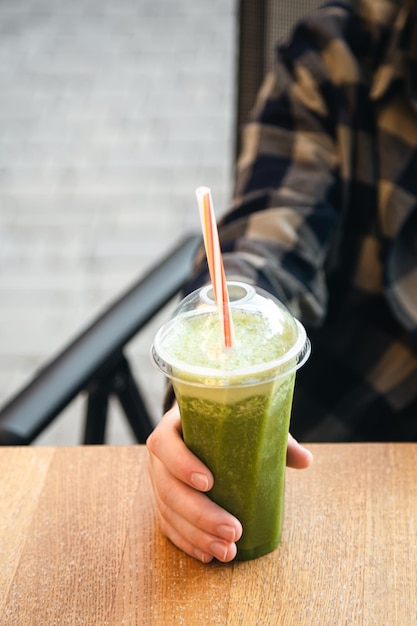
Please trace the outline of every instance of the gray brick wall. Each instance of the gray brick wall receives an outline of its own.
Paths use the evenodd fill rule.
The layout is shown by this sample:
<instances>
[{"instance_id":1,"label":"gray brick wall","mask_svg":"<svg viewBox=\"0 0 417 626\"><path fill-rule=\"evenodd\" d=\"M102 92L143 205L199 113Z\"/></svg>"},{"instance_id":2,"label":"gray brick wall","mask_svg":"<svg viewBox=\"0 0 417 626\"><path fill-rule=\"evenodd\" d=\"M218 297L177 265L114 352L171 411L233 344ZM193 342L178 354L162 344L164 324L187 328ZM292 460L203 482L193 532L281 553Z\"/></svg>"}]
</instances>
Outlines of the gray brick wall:
<instances>
[{"instance_id":1,"label":"gray brick wall","mask_svg":"<svg viewBox=\"0 0 417 626\"><path fill-rule=\"evenodd\" d=\"M69 341L71 337L166 251L185 230L199 229L194 189L202 184L211 186L217 215L225 210L231 193L236 35L236 0L70 0L0 0L0 403L18 389L42 363ZM151 404L155 421L159 417L162 379L150 364L148 353L154 331L163 318L163 313L142 339L134 340L128 352L144 386L151 390ZM79 398L37 443L42 444L78 444L84 403ZM111 411L110 444L132 441L117 409Z\"/></svg>"}]
</instances>

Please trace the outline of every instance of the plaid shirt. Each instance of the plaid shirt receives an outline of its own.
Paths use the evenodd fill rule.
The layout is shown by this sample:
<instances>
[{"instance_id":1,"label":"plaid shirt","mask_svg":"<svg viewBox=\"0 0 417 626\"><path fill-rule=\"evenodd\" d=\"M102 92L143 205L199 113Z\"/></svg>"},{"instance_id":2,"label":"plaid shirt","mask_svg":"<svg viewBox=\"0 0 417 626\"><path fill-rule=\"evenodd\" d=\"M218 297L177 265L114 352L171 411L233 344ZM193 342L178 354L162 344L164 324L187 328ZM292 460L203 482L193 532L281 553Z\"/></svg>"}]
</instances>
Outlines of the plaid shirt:
<instances>
[{"instance_id":1,"label":"plaid shirt","mask_svg":"<svg viewBox=\"0 0 417 626\"><path fill-rule=\"evenodd\" d=\"M233 206L219 224L227 277L248 280L276 294L307 327L313 346L311 359L298 373L291 430L296 437L306 441L417 440L417 27L404 3L387 0L349 0L329 3L300 23L287 44L279 48L275 70L266 77L243 137L243 149L239 160ZM190 290L207 277L202 255Z\"/></svg>"}]
</instances>

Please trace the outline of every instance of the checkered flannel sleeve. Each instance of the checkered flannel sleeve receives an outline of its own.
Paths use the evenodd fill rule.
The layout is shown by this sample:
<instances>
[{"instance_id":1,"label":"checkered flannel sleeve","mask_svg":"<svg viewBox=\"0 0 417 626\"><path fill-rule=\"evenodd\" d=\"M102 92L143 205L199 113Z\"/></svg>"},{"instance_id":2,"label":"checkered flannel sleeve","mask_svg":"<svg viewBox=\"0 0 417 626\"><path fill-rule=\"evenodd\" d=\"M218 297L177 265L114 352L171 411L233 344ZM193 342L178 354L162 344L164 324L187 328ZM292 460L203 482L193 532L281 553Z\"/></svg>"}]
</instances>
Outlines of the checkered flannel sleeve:
<instances>
[{"instance_id":1,"label":"checkered flannel sleeve","mask_svg":"<svg viewBox=\"0 0 417 626\"><path fill-rule=\"evenodd\" d=\"M335 115L328 103L337 101L337 88L331 82L319 48L310 47L306 52L307 43L299 32L296 44L281 50L274 70L266 78L243 135L243 148L238 162L233 207L218 224L227 278L245 280L265 288L286 303L295 315L308 325L319 325L325 315L327 299L325 280L325 268L339 223L340 213L340 168L336 140L337 128ZM202 249L197 262L198 269L188 289L194 288L208 278Z\"/></svg>"}]
</instances>

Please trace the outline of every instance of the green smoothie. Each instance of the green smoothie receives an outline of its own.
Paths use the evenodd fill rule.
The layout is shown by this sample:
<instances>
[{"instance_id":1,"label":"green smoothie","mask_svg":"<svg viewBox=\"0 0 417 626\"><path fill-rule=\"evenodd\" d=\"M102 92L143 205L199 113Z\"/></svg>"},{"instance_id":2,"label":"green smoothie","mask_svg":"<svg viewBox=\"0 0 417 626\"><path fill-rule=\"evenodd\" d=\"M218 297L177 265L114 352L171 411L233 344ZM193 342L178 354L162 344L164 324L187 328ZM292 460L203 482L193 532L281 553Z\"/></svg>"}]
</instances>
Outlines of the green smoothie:
<instances>
[{"instance_id":1,"label":"green smoothie","mask_svg":"<svg viewBox=\"0 0 417 626\"><path fill-rule=\"evenodd\" d=\"M235 336L233 349L223 349L220 325L216 309L203 307L185 311L166 325L156 344L158 356L154 358L161 367L161 357L165 366L169 358L169 369L162 367L171 378L180 411L185 444L210 468L214 476L214 487L208 494L214 501L237 517L242 524L243 534L237 545L237 560L252 559L272 551L280 541L283 516L284 487L287 443L296 369L298 365L297 352L292 349L299 341L300 326L285 309L259 311L259 301L252 307L248 305L248 298L238 299L232 303L232 316Z\"/></svg>"},{"instance_id":2,"label":"green smoothie","mask_svg":"<svg viewBox=\"0 0 417 626\"><path fill-rule=\"evenodd\" d=\"M209 400L196 397L184 383L174 382L174 387L181 414L184 439L187 445L211 470L215 478L214 486L209 495L214 501L237 517L243 525L243 535L237 544L238 550L237 559L245 560L260 556L274 549L279 542L282 524L286 450L294 383L294 373L281 384L272 383L253 386L251 394L239 400L239 388L234 388L228 393L219 393L219 400Z\"/></svg>"}]
</instances>

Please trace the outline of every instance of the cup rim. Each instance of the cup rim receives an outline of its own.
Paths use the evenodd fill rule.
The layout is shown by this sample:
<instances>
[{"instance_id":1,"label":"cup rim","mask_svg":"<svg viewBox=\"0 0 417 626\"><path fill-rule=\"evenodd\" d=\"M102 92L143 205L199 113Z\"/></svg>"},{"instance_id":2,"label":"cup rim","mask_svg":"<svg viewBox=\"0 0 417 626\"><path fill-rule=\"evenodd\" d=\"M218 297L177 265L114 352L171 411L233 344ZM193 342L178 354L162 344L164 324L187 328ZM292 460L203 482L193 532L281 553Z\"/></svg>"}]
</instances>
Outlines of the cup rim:
<instances>
[{"instance_id":1,"label":"cup rim","mask_svg":"<svg viewBox=\"0 0 417 626\"><path fill-rule=\"evenodd\" d=\"M155 337L154 342L151 347L151 356L157 367L170 379L186 382L190 384L205 386L209 384L218 386L237 387L250 384L257 384L290 375L301 367L309 357L311 350L311 344L304 327L297 319L293 317L298 333L296 341L286 353L277 358L267 362L231 370L221 370L209 367L190 365L181 360L171 357L162 346L161 337L165 327L160 328ZM237 378L241 379L241 383L232 382ZM176 371L181 372L182 376L176 375ZM283 367L290 364L288 368Z\"/></svg>"}]
</instances>

